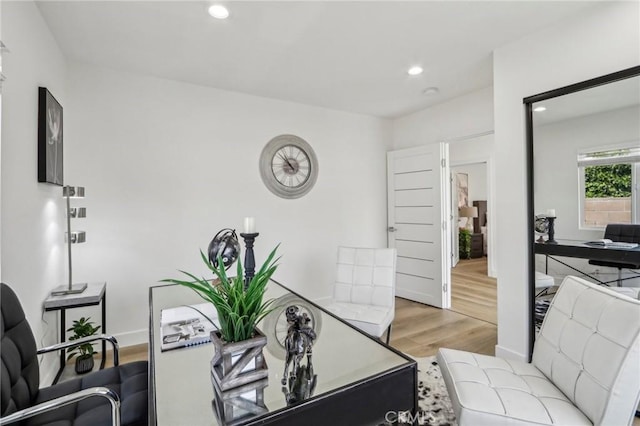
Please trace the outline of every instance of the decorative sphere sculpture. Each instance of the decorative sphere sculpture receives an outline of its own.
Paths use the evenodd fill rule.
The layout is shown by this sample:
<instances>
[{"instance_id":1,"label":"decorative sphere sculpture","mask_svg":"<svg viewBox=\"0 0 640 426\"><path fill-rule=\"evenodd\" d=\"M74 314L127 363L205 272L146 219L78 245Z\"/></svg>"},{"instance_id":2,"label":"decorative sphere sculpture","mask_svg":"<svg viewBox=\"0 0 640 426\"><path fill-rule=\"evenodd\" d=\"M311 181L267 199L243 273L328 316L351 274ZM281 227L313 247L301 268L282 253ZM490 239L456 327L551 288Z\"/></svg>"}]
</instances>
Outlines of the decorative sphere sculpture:
<instances>
[{"instance_id":1,"label":"decorative sphere sculpture","mask_svg":"<svg viewBox=\"0 0 640 426\"><path fill-rule=\"evenodd\" d=\"M214 267L218 268L218 257L221 257L225 269L227 269L238 259L241 249L235 230L226 228L218 232L210 242L208 248L208 252L209 260Z\"/></svg>"}]
</instances>

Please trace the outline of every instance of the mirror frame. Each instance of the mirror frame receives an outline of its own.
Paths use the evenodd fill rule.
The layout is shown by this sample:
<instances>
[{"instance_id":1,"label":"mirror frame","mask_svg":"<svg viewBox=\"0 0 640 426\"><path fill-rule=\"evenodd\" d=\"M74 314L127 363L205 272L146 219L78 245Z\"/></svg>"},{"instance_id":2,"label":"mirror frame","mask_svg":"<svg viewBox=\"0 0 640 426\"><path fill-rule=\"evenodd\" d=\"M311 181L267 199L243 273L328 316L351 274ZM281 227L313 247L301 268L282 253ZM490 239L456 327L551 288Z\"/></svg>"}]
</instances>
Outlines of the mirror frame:
<instances>
[{"instance_id":1,"label":"mirror frame","mask_svg":"<svg viewBox=\"0 0 640 426\"><path fill-rule=\"evenodd\" d=\"M529 328L529 361L532 355L535 339L535 310L534 306L535 300L535 236L533 232L535 217L534 199L533 142L533 104L537 102L589 89L640 75L640 66L635 66L630 68L545 92L524 98L523 103L525 108L526 126L526 146L527 180L526 184L527 196L527 228L528 242L527 246L528 254L528 266L529 270L528 279L529 286L528 290Z\"/></svg>"}]
</instances>

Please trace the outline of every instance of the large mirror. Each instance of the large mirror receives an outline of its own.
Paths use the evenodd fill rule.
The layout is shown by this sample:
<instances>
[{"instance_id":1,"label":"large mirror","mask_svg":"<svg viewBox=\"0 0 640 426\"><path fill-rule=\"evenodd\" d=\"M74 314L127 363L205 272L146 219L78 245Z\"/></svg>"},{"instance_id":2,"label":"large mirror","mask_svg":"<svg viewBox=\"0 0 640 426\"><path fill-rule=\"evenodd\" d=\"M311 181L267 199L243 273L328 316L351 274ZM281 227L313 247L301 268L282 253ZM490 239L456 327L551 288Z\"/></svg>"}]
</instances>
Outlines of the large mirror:
<instances>
[{"instance_id":1,"label":"large mirror","mask_svg":"<svg viewBox=\"0 0 640 426\"><path fill-rule=\"evenodd\" d=\"M620 234L636 232L640 240L640 66L530 97L524 100L527 118L530 249L531 347L555 290L566 275L580 276L592 282L632 292L632 287L640 287L640 247L635 247L635 237Z\"/></svg>"}]
</instances>

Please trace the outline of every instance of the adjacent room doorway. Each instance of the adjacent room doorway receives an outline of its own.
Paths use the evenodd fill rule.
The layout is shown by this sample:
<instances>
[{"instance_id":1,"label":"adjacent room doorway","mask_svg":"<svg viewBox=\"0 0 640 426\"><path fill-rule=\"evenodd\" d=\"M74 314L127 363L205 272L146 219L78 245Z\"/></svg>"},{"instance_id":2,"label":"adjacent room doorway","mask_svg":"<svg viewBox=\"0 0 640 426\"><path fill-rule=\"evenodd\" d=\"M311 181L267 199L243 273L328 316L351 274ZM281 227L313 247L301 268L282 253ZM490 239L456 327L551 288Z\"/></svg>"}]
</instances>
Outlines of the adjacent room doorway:
<instances>
[{"instance_id":1,"label":"adjacent room doorway","mask_svg":"<svg viewBox=\"0 0 640 426\"><path fill-rule=\"evenodd\" d=\"M451 206L452 212L459 213L452 215L451 234L452 247L457 246L452 250L451 289L451 310L493 324L497 324L497 284L491 266L492 255L491 208L493 204L491 179L490 158L483 158L483 154L492 152L488 148L493 144L493 134L465 138L450 143L450 164Z\"/></svg>"}]
</instances>

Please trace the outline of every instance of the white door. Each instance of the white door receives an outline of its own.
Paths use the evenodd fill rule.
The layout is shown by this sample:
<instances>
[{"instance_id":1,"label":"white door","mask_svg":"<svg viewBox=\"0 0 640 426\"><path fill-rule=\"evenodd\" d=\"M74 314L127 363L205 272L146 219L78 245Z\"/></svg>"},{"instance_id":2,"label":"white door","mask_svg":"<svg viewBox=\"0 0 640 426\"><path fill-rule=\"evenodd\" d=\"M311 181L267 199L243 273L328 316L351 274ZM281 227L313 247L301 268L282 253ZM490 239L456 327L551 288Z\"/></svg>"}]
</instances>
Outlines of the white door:
<instances>
[{"instance_id":1,"label":"white door","mask_svg":"<svg viewBox=\"0 0 640 426\"><path fill-rule=\"evenodd\" d=\"M398 256L397 261L396 292L397 296L442 308L450 308L450 297L448 292L450 272L449 194L448 145L441 143L387 153L388 195L388 236L389 246L397 249Z\"/></svg>"}]
</instances>

